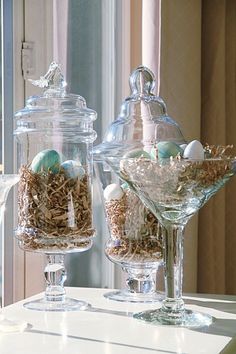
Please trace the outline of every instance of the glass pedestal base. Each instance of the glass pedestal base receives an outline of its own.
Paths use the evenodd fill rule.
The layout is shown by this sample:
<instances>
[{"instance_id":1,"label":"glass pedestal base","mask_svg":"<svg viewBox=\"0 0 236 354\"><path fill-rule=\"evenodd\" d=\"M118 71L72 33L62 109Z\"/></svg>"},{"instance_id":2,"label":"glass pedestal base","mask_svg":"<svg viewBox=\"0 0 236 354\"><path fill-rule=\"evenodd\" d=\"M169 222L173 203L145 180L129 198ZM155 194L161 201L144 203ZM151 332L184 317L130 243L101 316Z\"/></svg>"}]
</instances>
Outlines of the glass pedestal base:
<instances>
[{"instance_id":1,"label":"glass pedestal base","mask_svg":"<svg viewBox=\"0 0 236 354\"><path fill-rule=\"evenodd\" d=\"M86 310L90 305L85 301L74 299L66 296L66 292L64 287L64 283L66 279L66 270L64 264L64 260L65 254L56 253L54 254L47 254L47 258L48 262L45 268L44 272L45 278L47 285L45 293L43 298L38 299L24 303L23 306L28 309L32 310L41 311L77 311Z\"/></svg>"},{"instance_id":2,"label":"glass pedestal base","mask_svg":"<svg viewBox=\"0 0 236 354\"><path fill-rule=\"evenodd\" d=\"M73 299L74 298L64 297L66 298L62 301L50 301L45 298L43 298L36 300L24 303L23 306L28 309L32 310L43 311L78 311L85 310L90 307L89 303L88 303L84 301Z\"/></svg>"},{"instance_id":3,"label":"glass pedestal base","mask_svg":"<svg viewBox=\"0 0 236 354\"><path fill-rule=\"evenodd\" d=\"M124 290L120 290L104 293L104 297L109 299L112 300L123 302L144 303L160 302L164 299L164 294L158 292L144 293L138 293L132 292L126 289L122 289Z\"/></svg>"},{"instance_id":4,"label":"glass pedestal base","mask_svg":"<svg viewBox=\"0 0 236 354\"><path fill-rule=\"evenodd\" d=\"M175 313L168 313L168 314L161 309L156 310L150 310L137 313L133 315L134 318L148 322L155 325L169 325L185 327L203 327L211 325L214 321L214 317L210 316L210 315L185 309L179 316Z\"/></svg>"}]
</instances>

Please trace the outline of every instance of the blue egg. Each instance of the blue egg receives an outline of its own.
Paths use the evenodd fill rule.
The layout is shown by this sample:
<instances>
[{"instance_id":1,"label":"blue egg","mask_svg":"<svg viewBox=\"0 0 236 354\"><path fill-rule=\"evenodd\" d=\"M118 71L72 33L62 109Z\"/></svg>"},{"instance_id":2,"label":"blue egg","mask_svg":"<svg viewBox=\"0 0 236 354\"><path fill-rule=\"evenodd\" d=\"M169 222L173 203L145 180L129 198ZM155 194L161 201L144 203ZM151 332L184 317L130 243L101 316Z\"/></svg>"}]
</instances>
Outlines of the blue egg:
<instances>
[{"instance_id":1,"label":"blue egg","mask_svg":"<svg viewBox=\"0 0 236 354\"><path fill-rule=\"evenodd\" d=\"M129 189L129 186L127 182L124 182L121 186L122 189L125 190Z\"/></svg>"},{"instance_id":2,"label":"blue egg","mask_svg":"<svg viewBox=\"0 0 236 354\"><path fill-rule=\"evenodd\" d=\"M77 178L81 179L85 174L85 170L84 169L81 165L80 162L73 160L67 160L61 164L61 166L65 172L67 178L73 178L73 179Z\"/></svg>"},{"instance_id":3,"label":"blue egg","mask_svg":"<svg viewBox=\"0 0 236 354\"><path fill-rule=\"evenodd\" d=\"M55 174L59 172L59 171L61 160L60 156L57 151L48 149L40 152L35 156L31 164L31 168L33 172L37 173L44 172L49 172L49 171Z\"/></svg>"},{"instance_id":4,"label":"blue egg","mask_svg":"<svg viewBox=\"0 0 236 354\"><path fill-rule=\"evenodd\" d=\"M177 144L173 142L166 141L162 141L157 144L156 148L153 147L150 154L152 159L155 159L156 157L156 149L157 151L158 159L163 159L165 158L176 157L179 153L181 157L183 154L183 149Z\"/></svg>"}]
</instances>

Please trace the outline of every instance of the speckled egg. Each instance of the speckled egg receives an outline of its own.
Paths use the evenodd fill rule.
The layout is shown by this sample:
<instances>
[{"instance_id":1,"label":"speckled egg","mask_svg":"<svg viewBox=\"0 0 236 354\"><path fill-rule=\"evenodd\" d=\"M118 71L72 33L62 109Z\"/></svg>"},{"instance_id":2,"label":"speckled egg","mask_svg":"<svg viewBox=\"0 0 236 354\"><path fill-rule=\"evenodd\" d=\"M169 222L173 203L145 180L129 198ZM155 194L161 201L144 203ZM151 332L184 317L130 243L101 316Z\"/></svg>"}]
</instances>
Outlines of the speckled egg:
<instances>
[{"instance_id":1,"label":"speckled egg","mask_svg":"<svg viewBox=\"0 0 236 354\"><path fill-rule=\"evenodd\" d=\"M44 172L49 172L49 171L55 174L59 172L60 164L61 164L61 160L60 156L58 152L54 150L47 149L40 152L35 156L31 164L31 168L33 172L37 173Z\"/></svg>"},{"instance_id":2,"label":"speckled egg","mask_svg":"<svg viewBox=\"0 0 236 354\"><path fill-rule=\"evenodd\" d=\"M104 197L105 201L118 200L119 200L123 197L124 193L122 189L119 184L116 184L114 183L107 186L104 191Z\"/></svg>"},{"instance_id":3,"label":"speckled egg","mask_svg":"<svg viewBox=\"0 0 236 354\"><path fill-rule=\"evenodd\" d=\"M179 153L182 157L183 151L183 149L177 144L173 142L169 141L162 141L157 144L156 149L154 146L151 151L151 155L152 159L155 159L156 157L156 151L157 149L158 159L170 158L171 156L174 157L178 155Z\"/></svg>"},{"instance_id":4,"label":"speckled egg","mask_svg":"<svg viewBox=\"0 0 236 354\"><path fill-rule=\"evenodd\" d=\"M190 142L185 149L184 152L183 156L184 158L193 159L203 160L204 158L204 149L201 143L197 140L194 140Z\"/></svg>"},{"instance_id":5,"label":"speckled egg","mask_svg":"<svg viewBox=\"0 0 236 354\"><path fill-rule=\"evenodd\" d=\"M150 159L150 154L145 151L141 149L133 149L135 150L131 150L126 153L123 157L124 158L137 158L142 157Z\"/></svg>"},{"instance_id":6,"label":"speckled egg","mask_svg":"<svg viewBox=\"0 0 236 354\"><path fill-rule=\"evenodd\" d=\"M61 166L63 169L65 173L67 178L71 178L75 179L77 178L82 179L85 174L85 170L84 169L79 161L71 160L67 160L62 163Z\"/></svg>"}]
</instances>

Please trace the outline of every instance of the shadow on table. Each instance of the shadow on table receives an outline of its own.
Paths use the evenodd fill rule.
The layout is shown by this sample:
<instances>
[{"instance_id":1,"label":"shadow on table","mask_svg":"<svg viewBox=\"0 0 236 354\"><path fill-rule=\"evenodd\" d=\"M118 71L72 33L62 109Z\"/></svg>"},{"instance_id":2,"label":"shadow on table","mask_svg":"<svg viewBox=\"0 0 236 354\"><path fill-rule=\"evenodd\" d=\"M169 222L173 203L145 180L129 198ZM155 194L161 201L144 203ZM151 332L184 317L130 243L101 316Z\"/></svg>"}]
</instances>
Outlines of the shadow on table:
<instances>
[{"instance_id":1,"label":"shadow on table","mask_svg":"<svg viewBox=\"0 0 236 354\"><path fill-rule=\"evenodd\" d=\"M203 307L211 308L219 311L234 314L236 314L236 302L234 301L227 302L221 301L212 301L189 299L184 299L185 304L194 305L198 306Z\"/></svg>"},{"instance_id":2,"label":"shadow on table","mask_svg":"<svg viewBox=\"0 0 236 354\"><path fill-rule=\"evenodd\" d=\"M210 334L232 337L236 335L236 319L219 318L215 318L215 321L209 327L197 328L191 328L191 330ZM184 300L186 305L193 305L201 307L209 308L217 310L223 312L227 313L236 314L236 301L227 301L222 300L218 301L211 301L204 299L202 301L198 299L199 300L185 298ZM199 313L201 310L199 307Z\"/></svg>"},{"instance_id":3,"label":"shadow on table","mask_svg":"<svg viewBox=\"0 0 236 354\"><path fill-rule=\"evenodd\" d=\"M236 336L235 338L236 332L236 320L230 319L219 319L217 318L213 324L208 327L198 328L190 328L190 330L203 333L217 335L223 336L232 337L232 338L226 346L222 350L219 354L235 354L236 352Z\"/></svg>"},{"instance_id":4,"label":"shadow on table","mask_svg":"<svg viewBox=\"0 0 236 354\"><path fill-rule=\"evenodd\" d=\"M215 318L215 321L209 326L198 328L189 328L190 330L203 333L210 334L218 335L222 336L233 337L236 335L236 320L230 319L223 319Z\"/></svg>"},{"instance_id":5,"label":"shadow on table","mask_svg":"<svg viewBox=\"0 0 236 354\"><path fill-rule=\"evenodd\" d=\"M105 314L121 316L126 317L131 317L133 316L133 312L120 311L116 310L112 310L101 308L94 307L90 305L86 310L86 311L91 312L105 313Z\"/></svg>"},{"instance_id":6,"label":"shadow on table","mask_svg":"<svg viewBox=\"0 0 236 354\"><path fill-rule=\"evenodd\" d=\"M167 350L148 347L140 346L129 344L121 343L113 341L106 340L106 341L98 339L66 334L66 338L74 340L86 341L101 344L109 344L111 345L120 347L133 349L138 350L145 350L145 353L149 351L152 352L167 354L177 354L180 352L176 352ZM61 333L33 329L28 329L30 330L26 330L26 332L34 333L35 334L53 336L59 337L63 337L63 340L65 340L65 335ZM183 354L188 354L186 353L180 353Z\"/></svg>"}]
</instances>

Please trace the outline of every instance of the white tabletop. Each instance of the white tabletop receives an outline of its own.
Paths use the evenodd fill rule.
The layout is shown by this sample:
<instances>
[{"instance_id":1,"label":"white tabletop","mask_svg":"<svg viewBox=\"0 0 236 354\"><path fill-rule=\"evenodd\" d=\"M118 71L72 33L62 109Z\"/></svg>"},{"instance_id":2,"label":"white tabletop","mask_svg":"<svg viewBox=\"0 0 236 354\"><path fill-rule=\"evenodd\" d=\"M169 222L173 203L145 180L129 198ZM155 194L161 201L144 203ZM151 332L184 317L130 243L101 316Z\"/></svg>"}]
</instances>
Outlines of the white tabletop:
<instances>
[{"instance_id":1,"label":"white tabletop","mask_svg":"<svg viewBox=\"0 0 236 354\"><path fill-rule=\"evenodd\" d=\"M71 288L67 288L67 294L72 297L88 301L92 306L91 310L76 312L46 312L34 311L23 308L21 301L5 308L4 313L6 317L11 318L23 319L33 326L22 333L12 333L0 334L0 354L57 354L61 353L76 354L144 354L158 353L167 354L198 354L202 353L211 354L221 353L236 354L236 340L232 339L236 334L236 297L219 296L203 297L186 297L186 307L211 314L216 318L216 322L206 329L191 329L166 326L157 326L145 323L132 318L132 312L159 307L161 304L144 304L122 303L106 299L102 296L108 289Z\"/></svg>"}]
</instances>

